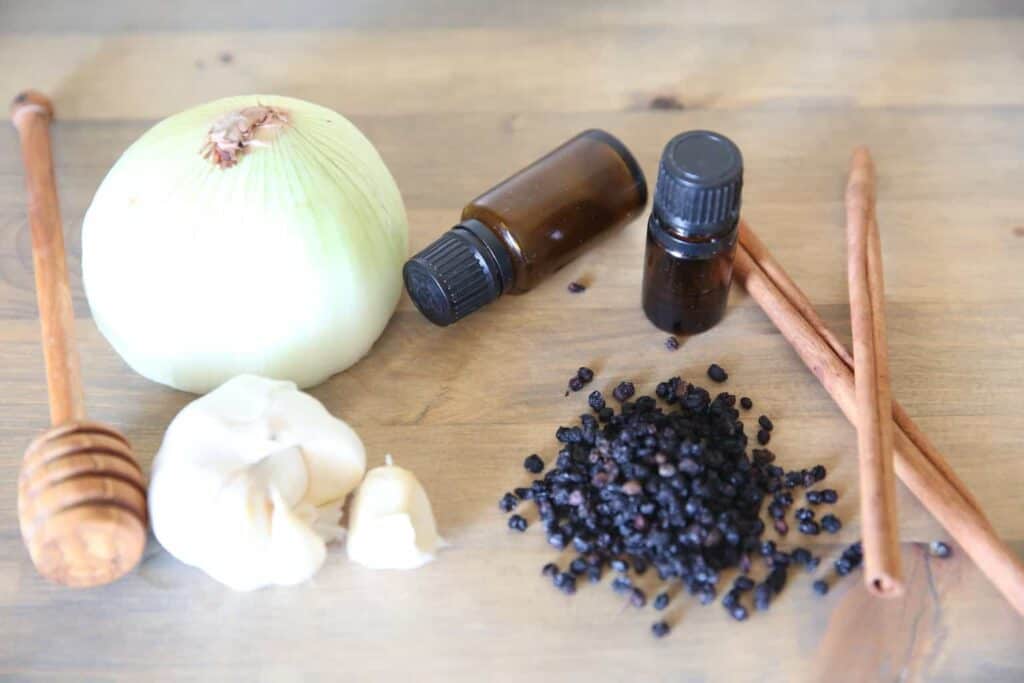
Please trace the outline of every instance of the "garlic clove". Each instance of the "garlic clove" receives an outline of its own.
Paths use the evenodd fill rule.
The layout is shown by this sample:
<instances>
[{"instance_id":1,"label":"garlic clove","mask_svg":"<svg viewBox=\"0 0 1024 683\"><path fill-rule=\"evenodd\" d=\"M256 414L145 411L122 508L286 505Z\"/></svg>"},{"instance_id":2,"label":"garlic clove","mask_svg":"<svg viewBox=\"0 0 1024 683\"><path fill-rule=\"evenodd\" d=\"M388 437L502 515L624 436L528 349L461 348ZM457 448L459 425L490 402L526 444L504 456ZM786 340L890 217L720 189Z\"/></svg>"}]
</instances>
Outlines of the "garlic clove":
<instances>
[{"instance_id":1,"label":"garlic clove","mask_svg":"<svg viewBox=\"0 0 1024 683\"><path fill-rule=\"evenodd\" d=\"M271 520L270 546L267 553L271 560L269 571L272 579L267 582L279 585L293 585L305 581L319 570L326 558L326 547L324 541L315 531L308 520L297 515L276 490L272 491L273 513Z\"/></svg>"},{"instance_id":2,"label":"garlic clove","mask_svg":"<svg viewBox=\"0 0 1024 683\"><path fill-rule=\"evenodd\" d=\"M358 436L347 424L331 415L321 403L311 396L298 390L281 394L269 410L268 417L272 424L280 424L274 436L280 442L301 444L303 456L310 473L310 480L305 499L316 507L336 499L336 491L342 489L350 491L357 486L365 471L365 456L362 444ZM339 448L360 457L344 458L335 457ZM302 420L282 420L281 415L302 415Z\"/></svg>"},{"instance_id":3,"label":"garlic clove","mask_svg":"<svg viewBox=\"0 0 1024 683\"><path fill-rule=\"evenodd\" d=\"M292 446L283 450L266 456L249 469L248 475L254 488L271 491L281 499L281 504L290 508L298 505L306 495L310 482L310 476L302 450L299 446Z\"/></svg>"},{"instance_id":4,"label":"garlic clove","mask_svg":"<svg viewBox=\"0 0 1024 683\"><path fill-rule=\"evenodd\" d=\"M369 471L356 493L350 510L347 540L347 555L353 561L373 569L412 569L430 562L445 543L438 534L431 505L421 484L409 470L396 466L388 455L386 465Z\"/></svg>"}]
</instances>

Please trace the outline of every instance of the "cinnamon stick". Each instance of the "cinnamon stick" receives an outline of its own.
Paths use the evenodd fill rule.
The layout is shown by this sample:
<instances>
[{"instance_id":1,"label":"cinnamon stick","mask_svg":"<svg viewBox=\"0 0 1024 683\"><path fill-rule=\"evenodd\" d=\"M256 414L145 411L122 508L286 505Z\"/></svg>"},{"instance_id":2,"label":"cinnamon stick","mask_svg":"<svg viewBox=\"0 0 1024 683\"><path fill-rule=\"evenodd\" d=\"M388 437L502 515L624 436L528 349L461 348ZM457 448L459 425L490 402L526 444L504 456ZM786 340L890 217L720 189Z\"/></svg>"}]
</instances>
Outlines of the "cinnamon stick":
<instances>
[{"instance_id":1,"label":"cinnamon stick","mask_svg":"<svg viewBox=\"0 0 1024 683\"><path fill-rule=\"evenodd\" d=\"M995 533L981 511L973 506L902 430L894 431L894 466L896 474L956 541L1019 614L1024 615L1024 565ZM857 418L853 371L782 292L754 259L741 239L734 264L734 275L773 322L851 422ZM743 226L746 233L753 234L748 226Z\"/></svg>"},{"instance_id":2,"label":"cinnamon stick","mask_svg":"<svg viewBox=\"0 0 1024 683\"><path fill-rule=\"evenodd\" d=\"M893 446L891 392L885 324L884 290L879 232L876 218L875 179L874 165L867 149L861 146L853 152L846 194L849 296L854 355L855 396L857 411L856 422L859 464L861 529L865 563L864 578L870 592L881 597L894 597L904 593L896 509L896 494L892 452Z\"/></svg>"},{"instance_id":3,"label":"cinnamon stick","mask_svg":"<svg viewBox=\"0 0 1024 683\"><path fill-rule=\"evenodd\" d=\"M826 324L805 294L775 259L748 224L741 221L740 232L740 242L772 283L852 372L854 367L852 355L838 337ZM898 431L902 431L904 435L957 490L962 498L984 518L984 513L980 504L963 481L959 477L934 445L895 399L893 405L893 417Z\"/></svg>"}]
</instances>

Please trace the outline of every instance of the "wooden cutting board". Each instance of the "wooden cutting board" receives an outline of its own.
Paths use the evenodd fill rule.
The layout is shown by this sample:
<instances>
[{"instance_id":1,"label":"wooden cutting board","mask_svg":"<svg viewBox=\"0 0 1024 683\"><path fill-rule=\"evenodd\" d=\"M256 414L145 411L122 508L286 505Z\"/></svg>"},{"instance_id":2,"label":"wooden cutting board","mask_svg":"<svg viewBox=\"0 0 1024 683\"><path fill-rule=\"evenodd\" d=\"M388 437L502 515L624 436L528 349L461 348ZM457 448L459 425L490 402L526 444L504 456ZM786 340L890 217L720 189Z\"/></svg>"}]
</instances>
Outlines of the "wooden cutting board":
<instances>
[{"instance_id":1,"label":"wooden cutting board","mask_svg":"<svg viewBox=\"0 0 1024 683\"><path fill-rule=\"evenodd\" d=\"M310 99L347 114L374 141L397 178L409 210L413 251L453 224L464 202L585 127L603 127L622 138L652 177L662 145L682 129L715 128L738 141L747 162L744 213L834 328L849 336L841 198L849 152L857 143L869 143L878 165L894 393L983 501L996 528L1024 553L1024 400L1024 199L1020 193L1024 122L1024 16L1013 4L936 2L895 9L881 0L857 4L610 2L487 3L479 2L249 2L240 10L206 2L61 4L35 0L0 6L0 98L29 85L50 92L58 109L55 139L90 414L126 432L147 469L167 423L191 397L148 382L130 371L96 332L81 290L78 264L81 218L103 175L125 147L160 117L225 94L272 92ZM15 680L557 680L1024 680L1024 626L960 552L944 562L927 557L922 545L945 534L903 489L899 501L908 594L902 602L872 601L855 576L839 583L825 599L812 595L810 577L797 571L771 612L734 624L722 608L677 598L666 614L675 631L661 642L648 635L655 611L630 609L602 583L565 598L539 578L540 565L553 558L537 527L522 536L507 530L495 504L505 489L529 481L521 460L532 451L553 459L555 428L585 410L585 395L564 396L565 382L580 364L595 368L597 389L628 377L646 391L671 374L698 378L712 361L729 369L727 390L748 395L777 425L772 446L788 468L826 464L845 525L840 535L806 543L829 560L857 537L854 432L754 303L737 289L723 324L670 353L638 308L644 221L634 223L524 297L508 297L448 330L430 326L406 300L367 359L311 392L361 433L374 466L389 452L423 479L450 547L436 563L412 573L373 572L352 566L334 547L322 572L306 585L237 595L170 557L152 540L141 569L117 584L86 592L63 591L36 576L18 536L14 497L19 453L47 421L18 144L11 128L0 137L0 472L0 678ZM573 278L590 284L583 295L565 291Z\"/></svg>"}]
</instances>

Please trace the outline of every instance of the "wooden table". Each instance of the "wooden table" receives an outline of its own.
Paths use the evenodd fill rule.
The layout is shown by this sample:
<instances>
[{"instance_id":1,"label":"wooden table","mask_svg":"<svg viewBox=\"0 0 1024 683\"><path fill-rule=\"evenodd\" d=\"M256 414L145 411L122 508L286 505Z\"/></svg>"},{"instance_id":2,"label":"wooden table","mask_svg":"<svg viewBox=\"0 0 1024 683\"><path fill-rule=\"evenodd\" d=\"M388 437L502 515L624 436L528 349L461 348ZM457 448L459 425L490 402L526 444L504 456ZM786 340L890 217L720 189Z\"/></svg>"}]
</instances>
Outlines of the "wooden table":
<instances>
[{"instance_id":1,"label":"wooden table","mask_svg":"<svg viewBox=\"0 0 1024 683\"><path fill-rule=\"evenodd\" d=\"M1016 2L825 3L671 3L658 0L542 3L253 1L231 8L198 0L167 3L28 1L0 6L0 98L29 85L51 93L57 105L57 159L90 414L125 431L148 467L168 420L192 398L135 376L97 333L80 287L79 232L83 213L104 173L128 144L161 117L220 95L271 92L311 99L348 115L376 144L402 187L411 220L411 248L418 249L454 222L464 201L581 129L601 126L622 137L652 177L662 145L679 130L708 127L727 133L741 145L747 163L744 213L837 330L849 335L841 199L850 148L867 142L878 163L894 391L980 497L999 532L1024 553L1024 400L1024 200L1020 190L1024 160L1024 13ZM777 424L773 447L789 468L824 463L841 495L842 533L812 543L829 560L857 537L854 432L754 303L736 290L725 323L669 353L638 307L644 224L638 221L525 297L509 297L448 330L430 326L405 300L370 357L311 392L360 431L374 465L388 452L421 475L451 546L434 565L406 574L356 568L334 547L322 572L304 586L235 594L168 556L154 540L140 569L115 585L75 593L46 583L34 573L17 533L14 492L20 453L47 420L20 163L14 131L0 134L0 510L0 678L15 680L729 680L895 680L1018 681L1024 679L1024 624L960 552L944 561L929 558L922 545L945 534L904 489L899 500L909 594L900 602L878 602L851 576L823 599L812 596L810 577L797 572L771 612L734 624L721 608L679 598L667 612L675 631L661 642L649 636L654 611L629 608L603 584L564 598L537 576L551 554L536 527L522 537L507 530L495 503L504 490L528 480L520 462L530 452L554 456L553 429L584 410L584 395L563 396L565 381L580 364L596 368L598 389L630 377L644 390L673 373L698 378L713 360L730 370L728 389L749 395ZM590 281L584 295L566 293L573 278Z\"/></svg>"}]
</instances>

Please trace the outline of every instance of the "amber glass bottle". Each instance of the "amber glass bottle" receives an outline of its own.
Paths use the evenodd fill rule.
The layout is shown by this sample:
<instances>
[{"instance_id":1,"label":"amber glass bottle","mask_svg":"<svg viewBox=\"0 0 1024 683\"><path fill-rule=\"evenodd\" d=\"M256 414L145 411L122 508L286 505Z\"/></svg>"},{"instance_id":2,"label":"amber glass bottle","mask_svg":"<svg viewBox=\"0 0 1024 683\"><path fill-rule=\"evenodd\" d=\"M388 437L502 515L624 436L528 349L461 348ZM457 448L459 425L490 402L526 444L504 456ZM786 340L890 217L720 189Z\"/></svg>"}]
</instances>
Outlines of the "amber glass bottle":
<instances>
[{"instance_id":1,"label":"amber glass bottle","mask_svg":"<svg viewBox=\"0 0 1024 683\"><path fill-rule=\"evenodd\" d=\"M470 202L462 211L462 221L408 261L404 268L405 285L415 305L429 320L439 325L449 325L506 293L519 294L531 290L543 279L573 259L598 235L633 220L643 209L648 195L644 175L632 155L618 139L601 130L586 130Z\"/></svg>"},{"instance_id":2,"label":"amber glass bottle","mask_svg":"<svg viewBox=\"0 0 1024 683\"><path fill-rule=\"evenodd\" d=\"M667 144L662 156L648 228L642 296L644 310L651 322L664 331L681 334L695 334L713 327L724 315L732 277L732 267L737 241L743 170L742 156L736 145L723 135L707 131L693 131L676 136Z\"/></svg>"}]
</instances>

